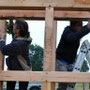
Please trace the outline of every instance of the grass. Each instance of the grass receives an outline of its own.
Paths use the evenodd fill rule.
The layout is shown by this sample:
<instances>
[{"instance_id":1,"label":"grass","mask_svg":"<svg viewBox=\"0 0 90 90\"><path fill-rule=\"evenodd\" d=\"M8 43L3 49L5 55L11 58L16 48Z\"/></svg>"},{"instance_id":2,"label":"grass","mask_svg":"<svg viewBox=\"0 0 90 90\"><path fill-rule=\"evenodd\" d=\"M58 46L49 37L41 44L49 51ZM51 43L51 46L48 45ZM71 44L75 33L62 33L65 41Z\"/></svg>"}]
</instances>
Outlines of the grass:
<instances>
[{"instance_id":1,"label":"grass","mask_svg":"<svg viewBox=\"0 0 90 90\"><path fill-rule=\"evenodd\" d=\"M74 90L83 90L83 84L81 83L76 83ZM89 87L89 83L85 83L85 90L90 90Z\"/></svg>"}]
</instances>

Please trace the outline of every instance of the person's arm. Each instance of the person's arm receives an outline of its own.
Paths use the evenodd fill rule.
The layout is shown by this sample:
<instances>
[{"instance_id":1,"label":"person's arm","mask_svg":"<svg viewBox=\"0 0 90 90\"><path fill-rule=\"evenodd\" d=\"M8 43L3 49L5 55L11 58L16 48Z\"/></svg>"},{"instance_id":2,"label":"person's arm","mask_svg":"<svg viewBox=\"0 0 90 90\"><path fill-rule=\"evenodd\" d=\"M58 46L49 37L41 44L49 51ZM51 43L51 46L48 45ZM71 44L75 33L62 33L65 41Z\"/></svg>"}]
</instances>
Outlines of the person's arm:
<instances>
[{"instance_id":1,"label":"person's arm","mask_svg":"<svg viewBox=\"0 0 90 90\"><path fill-rule=\"evenodd\" d=\"M5 42L2 38L2 40L0 40L0 51L2 49L5 44Z\"/></svg>"},{"instance_id":2,"label":"person's arm","mask_svg":"<svg viewBox=\"0 0 90 90\"><path fill-rule=\"evenodd\" d=\"M3 55L18 55L22 53L22 50L20 44L18 42L14 42L16 43L12 43L7 45L2 44L5 45L1 47L1 51ZM1 45L1 41L0 43Z\"/></svg>"},{"instance_id":3,"label":"person's arm","mask_svg":"<svg viewBox=\"0 0 90 90\"><path fill-rule=\"evenodd\" d=\"M79 40L84 36L90 32L90 30L87 25L83 27L82 30L81 30L78 32L73 32L69 30L66 30L65 34L63 36L67 41L72 42Z\"/></svg>"},{"instance_id":4,"label":"person's arm","mask_svg":"<svg viewBox=\"0 0 90 90\"><path fill-rule=\"evenodd\" d=\"M4 36L5 38L5 33L3 33L0 29L0 52L1 50L2 54L7 55L17 55L21 53L21 51L20 42L17 43L17 42L6 45L5 46Z\"/></svg>"}]
</instances>

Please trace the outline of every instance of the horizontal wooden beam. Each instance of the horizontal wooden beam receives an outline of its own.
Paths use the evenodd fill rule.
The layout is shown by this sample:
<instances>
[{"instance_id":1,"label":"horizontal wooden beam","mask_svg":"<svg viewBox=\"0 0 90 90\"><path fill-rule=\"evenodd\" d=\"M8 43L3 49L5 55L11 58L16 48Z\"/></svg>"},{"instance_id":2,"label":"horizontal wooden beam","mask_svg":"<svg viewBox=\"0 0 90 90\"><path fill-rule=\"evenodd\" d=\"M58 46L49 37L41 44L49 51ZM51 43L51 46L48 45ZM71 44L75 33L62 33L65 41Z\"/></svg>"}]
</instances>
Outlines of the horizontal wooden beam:
<instances>
[{"instance_id":1,"label":"horizontal wooden beam","mask_svg":"<svg viewBox=\"0 0 90 90\"><path fill-rule=\"evenodd\" d=\"M22 17L22 18L31 19L45 19L45 10L0 10L0 19L12 19L10 18L14 19Z\"/></svg>"},{"instance_id":2,"label":"horizontal wooden beam","mask_svg":"<svg viewBox=\"0 0 90 90\"><path fill-rule=\"evenodd\" d=\"M69 1L65 0L0 0L0 8L2 9L6 8L7 9L16 9L14 8L18 9L22 9L20 8L25 9L34 9L32 8L41 9L39 8L44 9L46 7L54 7L55 9L59 9L70 10L68 9L73 10L88 10L89 12L90 8L90 0L67 0Z\"/></svg>"},{"instance_id":3,"label":"horizontal wooden beam","mask_svg":"<svg viewBox=\"0 0 90 90\"><path fill-rule=\"evenodd\" d=\"M37 72L23 71L0 71L0 81L37 81L46 82L44 81L53 82L90 82L90 73L78 72L57 72L53 71L47 72Z\"/></svg>"},{"instance_id":4,"label":"horizontal wooden beam","mask_svg":"<svg viewBox=\"0 0 90 90\"><path fill-rule=\"evenodd\" d=\"M10 18L14 19L22 17L22 18L36 20L44 20L45 18L45 10L0 10L0 19L12 19ZM62 10L64 11L55 10L54 13L54 18L57 20L61 19L59 20L63 19L62 20L77 19L81 19L86 20L90 18L90 12L88 11L66 11Z\"/></svg>"},{"instance_id":5,"label":"horizontal wooden beam","mask_svg":"<svg viewBox=\"0 0 90 90\"><path fill-rule=\"evenodd\" d=\"M56 9L55 13L55 17L56 21L58 19L66 20L75 19L80 19L85 20L90 19L90 12L88 11L57 11Z\"/></svg>"}]
</instances>

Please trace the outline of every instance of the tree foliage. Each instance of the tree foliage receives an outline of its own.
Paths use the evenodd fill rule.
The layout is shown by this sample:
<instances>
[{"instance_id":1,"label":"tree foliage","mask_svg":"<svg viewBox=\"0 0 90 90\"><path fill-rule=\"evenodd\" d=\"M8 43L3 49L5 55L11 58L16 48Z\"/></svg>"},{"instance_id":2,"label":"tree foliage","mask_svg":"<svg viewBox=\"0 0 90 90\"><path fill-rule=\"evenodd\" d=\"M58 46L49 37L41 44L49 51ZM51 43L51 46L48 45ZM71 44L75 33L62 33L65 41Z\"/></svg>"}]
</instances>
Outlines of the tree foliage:
<instances>
[{"instance_id":1,"label":"tree foliage","mask_svg":"<svg viewBox=\"0 0 90 90\"><path fill-rule=\"evenodd\" d=\"M85 59L84 61L81 69L81 72L87 72L89 69L88 63ZM76 61L78 57L78 56L77 54Z\"/></svg>"},{"instance_id":2,"label":"tree foliage","mask_svg":"<svg viewBox=\"0 0 90 90\"><path fill-rule=\"evenodd\" d=\"M44 49L38 45L32 45L34 44L30 45L30 57L32 65L32 71L42 71L43 69L42 65L43 67L43 53Z\"/></svg>"},{"instance_id":3,"label":"tree foliage","mask_svg":"<svg viewBox=\"0 0 90 90\"><path fill-rule=\"evenodd\" d=\"M89 68L88 64L86 60L85 59L81 70L81 71L86 72L90 69Z\"/></svg>"},{"instance_id":4,"label":"tree foliage","mask_svg":"<svg viewBox=\"0 0 90 90\"><path fill-rule=\"evenodd\" d=\"M7 33L10 34L12 33L11 28L11 26L9 22L7 24Z\"/></svg>"}]
</instances>

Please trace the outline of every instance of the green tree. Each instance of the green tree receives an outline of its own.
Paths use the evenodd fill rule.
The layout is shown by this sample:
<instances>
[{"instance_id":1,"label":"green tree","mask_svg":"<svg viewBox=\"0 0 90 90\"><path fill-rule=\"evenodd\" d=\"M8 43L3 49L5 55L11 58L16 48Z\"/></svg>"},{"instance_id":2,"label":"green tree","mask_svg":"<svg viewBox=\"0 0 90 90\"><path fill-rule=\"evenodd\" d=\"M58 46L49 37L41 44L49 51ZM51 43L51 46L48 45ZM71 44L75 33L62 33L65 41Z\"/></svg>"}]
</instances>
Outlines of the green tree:
<instances>
[{"instance_id":1,"label":"green tree","mask_svg":"<svg viewBox=\"0 0 90 90\"><path fill-rule=\"evenodd\" d=\"M81 70L81 71L86 72L90 69L89 68L88 64L86 60L85 59Z\"/></svg>"},{"instance_id":2,"label":"green tree","mask_svg":"<svg viewBox=\"0 0 90 90\"><path fill-rule=\"evenodd\" d=\"M32 71L42 71L43 70L43 66L42 68L43 64L43 53L44 49L38 45L35 45L31 44L30 47L30 57L32 65Z\"/></svg>"},{"instance_id":3,"label":"green tree","mask_svg":"<svg viewBox=\"0 0 90 90\"><path fill-rule=\"evenodd\" d=\"M81 69L81 72L87 72L89 69L88 63L85 59L84 61ZM78 56L77 54L76 59L77 61Z\"/></svg>"},{"instance_id":4,"label":"green tree","mask_svg":"<svg viewBox=\"0 0 90 90\"><path fill-rule=\"evenodd\" d=\"M7 26L7 33L10 34L12 33L11 29L13 28L8 21Z\"/></svg>"}]
</instances>

